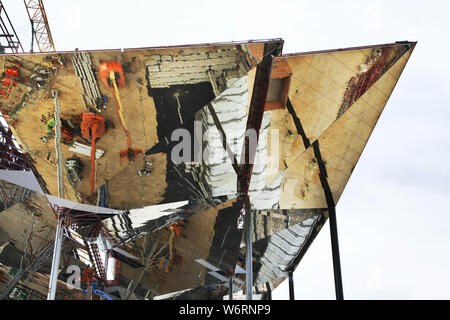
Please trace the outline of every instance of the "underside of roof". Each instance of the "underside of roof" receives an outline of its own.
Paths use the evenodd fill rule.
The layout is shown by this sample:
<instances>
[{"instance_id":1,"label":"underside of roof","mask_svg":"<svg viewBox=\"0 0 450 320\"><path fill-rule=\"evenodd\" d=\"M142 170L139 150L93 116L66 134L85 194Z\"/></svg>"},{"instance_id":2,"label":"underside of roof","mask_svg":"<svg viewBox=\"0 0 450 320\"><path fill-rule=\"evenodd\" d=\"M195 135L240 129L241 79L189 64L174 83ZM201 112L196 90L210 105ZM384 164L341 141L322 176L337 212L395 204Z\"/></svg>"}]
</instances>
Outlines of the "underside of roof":
<instances>
[{"instance_id":1,"label":"underside of roof","mask_svg":"<svg viewBox=\"0 0 450 320\"><path fill-rule=\"evenodd\" d=\"M369 138L415 46L414 42L406 42L304 53L282 54L283 40L269 40L152 48L63 52L39 54L0 55L0 67L3 71L0 110L1 114L0 207L0 290L6 290L20 267L20 258L26 252L27 275L21 281L22 289L35 299L45 298L51 259L35 258L54 238L58 209L65 214L65 242L61 269L75 264L84 270L92 266L96 280L110 299L138 299L157 297L161 299L220 299L229 290L228 275L234 272L233 291L245 290L245 243L241 224L246 213L252 218L253 270L254 288L258 294L274 288L296 267L328 217L330 202L337 204ZM81 299L87 294L78 288L69 289L65 284L70 274L60 273L57 296L62 299Z\"/></svg>"}]
</instances>

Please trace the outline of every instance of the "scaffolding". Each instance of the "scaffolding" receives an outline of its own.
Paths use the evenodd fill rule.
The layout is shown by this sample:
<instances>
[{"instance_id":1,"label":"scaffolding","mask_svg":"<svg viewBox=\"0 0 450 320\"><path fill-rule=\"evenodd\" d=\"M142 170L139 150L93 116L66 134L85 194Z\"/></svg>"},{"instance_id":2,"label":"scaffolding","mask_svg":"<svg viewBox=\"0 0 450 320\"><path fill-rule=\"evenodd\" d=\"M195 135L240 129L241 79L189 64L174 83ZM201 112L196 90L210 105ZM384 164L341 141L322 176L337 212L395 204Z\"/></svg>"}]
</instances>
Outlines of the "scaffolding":
<instances>
[{"instance_id":1,"label":"scaffolding","mask_svg":"<svg viewBox=\"0 0 450 320\"><path fill-rule=\"evenodd\" d=\"M0 112L0 169L13 170L30 170L30 165L28 161L27 157L20 149L19 145L16 140L6 120Z\"/></svg>"},{"instance_id":2,"label":"scaffolding","mask_svg":"<svg viewBox=\"0 0 450 320\"><path fill-rule=\"evenodd\" d=\"M24 51L19 39L13 26L2 2L0 0L0 53L23 53Z\"/></svg>"},{"instance_id":3,"label":"scaffolding","mask_svg":"<svg viewBox=\"0 0 450 320\"><path fill-rule=\"evenodd\" d=\"M6 182L7 181L0 180L0 212L26 200L31 194L31 190L24 187Z\"/></svg>"}]
</instances>

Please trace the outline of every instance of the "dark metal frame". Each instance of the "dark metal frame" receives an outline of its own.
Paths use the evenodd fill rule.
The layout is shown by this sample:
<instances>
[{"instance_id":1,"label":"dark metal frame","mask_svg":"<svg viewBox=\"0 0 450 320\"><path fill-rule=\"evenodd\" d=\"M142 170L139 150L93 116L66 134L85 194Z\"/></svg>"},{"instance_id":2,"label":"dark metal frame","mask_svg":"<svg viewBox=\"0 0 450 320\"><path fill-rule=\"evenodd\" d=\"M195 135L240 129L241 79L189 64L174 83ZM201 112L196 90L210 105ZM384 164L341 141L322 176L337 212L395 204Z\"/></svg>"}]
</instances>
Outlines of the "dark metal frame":
<instances>
[{"instance_id":1,"label":"dark metal frame","mask_svg":"<svg viewBox=\"0 0 450 320\"><path fill-rule=\"evenodd\" d=\"M1 53L23 53L24 50L18 37L2 2L0 0L0 47Z\"/></svg>"},{"instance_id":2,"label":"dark metal frame","mask_svg":"<svg viewBox=\"0 0 450 320\"><path fill-rule=\"evenodd\" d=\"M0 112L0 169L15 170L19 170L23 171L30 170L30 166L28 161L26 155L22 153L15 138L14 137L12 132Z\"/></svg>"},{"instance_id":3,"label":"dark metal frame","mask_svg":"<svg viewBox=\"0 0 450 320\"><path fill-rule=\"evenodd\" d=\"M246 212L244 218L244 228L246 243L246 296L247 300L252 300L253 280L253 261L251 227L252 222L250 202L248 195L250 183L259 135L267 97L273 61L273 57L281 53L283 42L279 43L266 43L264 47L264 54L263 59L257 66L252 96L249 108L246 130L253 129L256 131L256 145L250 145L248 136L245 137L243 153L245 162L239 166L238 170L237 189Z\"/></svg>"},{"instance_id":4,"label":"dark metal frame","mask_svg":"<svg viewBox=\"0 0 450 320\"><path fill-rule=\"evenodd\" d=\"M289 271L288 273L289 281L289 299L291 300L295 300L294 287L293 275L293 271Z\"/></svg>"},{"instance_id":5,"label":"dark metal frame","mask_svg":"<svg viewBox=\"0 0 450 320\"><path fill-rule=\"evenodd\" d=\"M319 177L324 191L328 209L330 225L330 231L332 250L333 264L335 284L336 300L344 300L342 280L340 258L338 241L338 237L336 215L335 204L331 190L328 183L327 177L327 173L325 165L321 155L318 139L312 143L315 156L317 160L319 168Z\"/></svg>"},{"instance_id":6,"label":"dark metal frame","mask_svg":"<svg viewBox=\"0 0 450 320\"><path fill-rule=\"evenodd\" d=\"M344 300L340 260L337 226L335 204L329 184L328 184L326 167L321 155L318 139L311 144L305 133L300 120L296 114L289 98L287 100L287 108L292 117L296 127L298 134L300 134L304 143L305 149L307 149L312 145L315 157L317 160L319 168L319 176L326 200L328 209L330 225L330 233L332 249L333 263L335 284L336 300Z\"/></svg>"}]
</instances>

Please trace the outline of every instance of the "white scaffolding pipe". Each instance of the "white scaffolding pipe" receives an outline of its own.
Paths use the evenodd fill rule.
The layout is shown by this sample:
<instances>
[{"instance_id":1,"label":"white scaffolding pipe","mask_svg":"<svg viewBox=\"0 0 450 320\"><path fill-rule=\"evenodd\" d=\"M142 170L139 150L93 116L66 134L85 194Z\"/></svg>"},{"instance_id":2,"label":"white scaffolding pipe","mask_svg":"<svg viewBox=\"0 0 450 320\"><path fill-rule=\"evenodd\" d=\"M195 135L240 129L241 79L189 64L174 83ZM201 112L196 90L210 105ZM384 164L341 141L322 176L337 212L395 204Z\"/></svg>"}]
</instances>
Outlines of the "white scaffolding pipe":
<instances>
[{"instance_id":1,"label":"white scaffolding pipe","mask_svg":"<svg viewBox=\"0 0 450 320\"><path fill-rule=\"evenodd\" d=\"M56 290L57 286L57 282L59 270L59 266L63 236L63 225L62 227L63 218L62 211L58 209L58 222L57 227L54 244L54 248L52 262L49 285L49 290L47 300L55 300Z\"/></svg>"},{"instance_id":2,"label":"white scaffolding pipe","mask_svg":"<svg viewBox=\"0 0 450 320\"><path fill-rule=\"evenodd\" d=\"M61 253L61 248L63 236L63 225L62 227L63 218L62 209L57 209L58 221L54 244L54 248L52 262L49 285L49 290L47 300L55 300L58 275L59 271L59 265ZM58 197L63 198L64 196L63 164L62 152L60 144L61 138L61 131L60 108L58 94L57 90L52 90L52 95L54 99L55 107L55 139L56 159L57 173L58 193Z\"/></svg>"}]
</instances>

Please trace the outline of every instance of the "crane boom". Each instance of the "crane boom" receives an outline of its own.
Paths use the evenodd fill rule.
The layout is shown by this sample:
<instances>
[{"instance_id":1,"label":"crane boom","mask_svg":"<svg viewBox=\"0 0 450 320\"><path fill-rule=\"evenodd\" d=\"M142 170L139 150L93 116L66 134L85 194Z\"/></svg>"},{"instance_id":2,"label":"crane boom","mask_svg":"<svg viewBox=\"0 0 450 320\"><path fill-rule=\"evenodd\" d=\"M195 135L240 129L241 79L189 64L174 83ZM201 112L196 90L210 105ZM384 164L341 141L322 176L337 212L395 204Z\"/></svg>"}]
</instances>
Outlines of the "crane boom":
<instances>
[{"instance_id":1,"label":"crane boom","mask_svg":"<svg viewBox=\"0 0 450 320\"><path fill-rule=\"evenodd\" d=\"M24 0L24 2L30 21L32 24L34 32L34 36L40 52L44 52L55 51L55 47L50 30L47 18L42 0Z\"/></svg>"}]
</instances>

